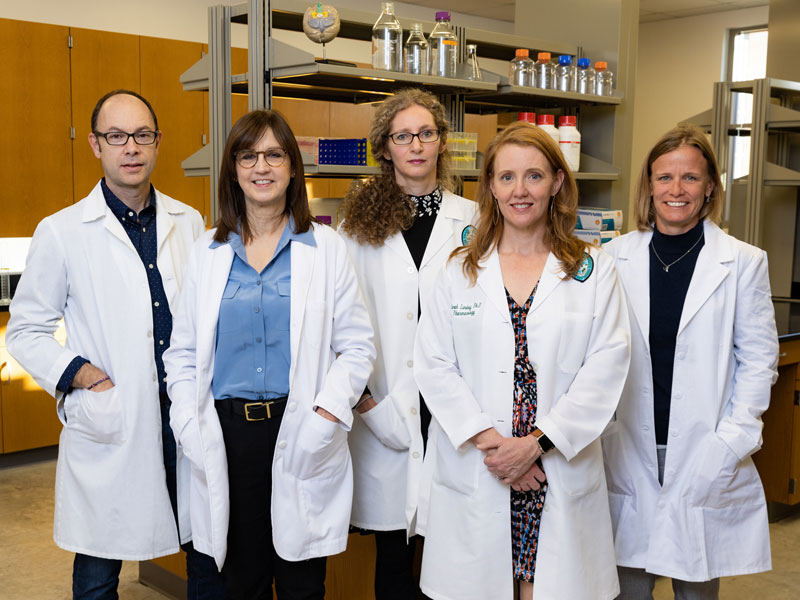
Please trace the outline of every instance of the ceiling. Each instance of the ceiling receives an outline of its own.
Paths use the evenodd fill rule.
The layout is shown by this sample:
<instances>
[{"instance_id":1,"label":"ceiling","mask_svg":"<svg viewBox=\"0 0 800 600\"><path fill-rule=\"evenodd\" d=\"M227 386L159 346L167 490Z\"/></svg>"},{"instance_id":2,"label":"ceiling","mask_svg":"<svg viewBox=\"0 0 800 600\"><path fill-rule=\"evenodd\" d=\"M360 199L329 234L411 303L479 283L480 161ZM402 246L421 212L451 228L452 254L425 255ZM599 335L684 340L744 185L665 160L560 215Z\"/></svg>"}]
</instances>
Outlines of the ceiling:
<instances>
[{"instance_id":1,"label":"ceiling","mask_svg":"<svg viewBox=\"0 0 800 600\"><path fill-rule=\"evenodd\" d=\"M769 0L640 0L640 22L648 22L664 20L759 6L769 5ZM509 21L514 21L515 7L515 0L402 0L408 3L440 10L445 10L487 18ZM567 6L569 0L562 0Z\"/></svg>"}]
</instances>

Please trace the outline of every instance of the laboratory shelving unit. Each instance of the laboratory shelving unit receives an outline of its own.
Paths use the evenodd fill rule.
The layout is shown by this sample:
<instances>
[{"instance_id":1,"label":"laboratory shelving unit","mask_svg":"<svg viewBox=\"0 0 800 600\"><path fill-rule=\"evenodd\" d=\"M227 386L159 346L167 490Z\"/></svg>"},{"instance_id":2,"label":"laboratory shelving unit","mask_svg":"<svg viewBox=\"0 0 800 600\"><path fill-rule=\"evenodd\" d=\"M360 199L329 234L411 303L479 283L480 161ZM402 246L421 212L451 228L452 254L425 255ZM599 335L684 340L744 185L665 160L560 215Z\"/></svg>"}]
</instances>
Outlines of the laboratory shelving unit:
<instances>
[{"instance_id":1,"label":"laboratory shelving unit","mask_svg":"<svg viewBox=\"0 0 800 600\"><path fill-rule=\"evenodd\" d=\"M211 222L217 219L216 178L226 137L231 127L231 93L247 93L249 110L271 107L273 97L296 98L337 102L362 103L381 101L396 89L413 85L424 87L441 98L447 108L453 130L464 130L464 113L487 114L535 109L555 109L578 116L580 127L582 107L613 107L621 103L622 95L598 96L514 86L504 77L484 69L482 81L425 76L360 67L317 62L312 54L272 37L272 28L302 31L302 20L307 4L297 0L251 0L234 6L214 6L209 8L209 53L180 77L185 90L209 91L209 144L182 162L186 176L210 176ZM476 29L456 27L462 51L467 43L476 43L480 58L509 60L517 47L560 54L581 55L581 48L562 43L546 41ZM369 41L376 14L340 8L341 29L337 37ZM601 182L617 181L620 170L611 163L583 153L577 180ZM377 167L326 165L315 165L311 156L305 156L305 176L355 178L377 173ZM248 25L248 73L231 73L231 23ZM479 171L475 169L455 172L463 178L476 178ZM406 33L418 20L398 18ZM423 30L429 33L435 23L423 23Z\"/></svg>"}]
</instances>

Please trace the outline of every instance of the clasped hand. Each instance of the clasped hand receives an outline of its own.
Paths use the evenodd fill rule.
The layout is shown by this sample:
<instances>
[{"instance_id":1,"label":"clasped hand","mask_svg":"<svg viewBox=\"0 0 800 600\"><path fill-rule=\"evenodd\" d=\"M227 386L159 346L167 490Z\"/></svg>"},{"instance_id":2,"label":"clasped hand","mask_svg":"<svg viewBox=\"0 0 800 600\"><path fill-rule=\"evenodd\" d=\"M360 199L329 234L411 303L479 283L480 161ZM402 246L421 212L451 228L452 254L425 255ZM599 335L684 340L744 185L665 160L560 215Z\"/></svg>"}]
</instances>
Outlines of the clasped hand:
<instances>
[{"instance_id":1,"label":"clasped hand","mask_svg":"<svg viewBox=\"0 0 800 600\"><path fill-rule=\"evenodd\" d=\"M517 491L537 491L546 480L546 476L537 461L541 454L541 449L537 441L533 436L517 437L504 437L493 428L479 434L474 441L477 448L487 454L484 462L488 469L497 479L510 486Z\"/></svg>"}]
</instances>

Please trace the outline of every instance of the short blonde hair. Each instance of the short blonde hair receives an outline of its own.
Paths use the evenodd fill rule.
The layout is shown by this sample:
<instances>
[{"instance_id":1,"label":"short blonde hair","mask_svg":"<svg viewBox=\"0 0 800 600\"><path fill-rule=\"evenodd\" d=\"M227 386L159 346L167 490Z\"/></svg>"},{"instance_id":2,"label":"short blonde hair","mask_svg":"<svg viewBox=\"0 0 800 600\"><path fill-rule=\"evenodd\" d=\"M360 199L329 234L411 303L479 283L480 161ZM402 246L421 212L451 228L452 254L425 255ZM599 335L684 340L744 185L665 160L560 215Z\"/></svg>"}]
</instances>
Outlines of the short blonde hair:
<instances>
[{"instance_id":1,"label":"short blonde hair","mask_svg":"<svg viewBox=\"0 0 800 600\"><path fill-rule=\"evenodd\" d=\"M651 230L655 221L655 211L651 191L652 164L660 157L677 149L681 146L692 146L698 149L706 160L708 175L714 185L708 200L701 208L698 219L708 219L716 224L720 224L722 211L722 186L719 168L716 159L715 155L707 136L702 129L690 123L682 123L669 131L660 138L649 152L643 164L640 177L635 189L634 220L638 230L643 231Z\"/></svg>"}]
</instances>

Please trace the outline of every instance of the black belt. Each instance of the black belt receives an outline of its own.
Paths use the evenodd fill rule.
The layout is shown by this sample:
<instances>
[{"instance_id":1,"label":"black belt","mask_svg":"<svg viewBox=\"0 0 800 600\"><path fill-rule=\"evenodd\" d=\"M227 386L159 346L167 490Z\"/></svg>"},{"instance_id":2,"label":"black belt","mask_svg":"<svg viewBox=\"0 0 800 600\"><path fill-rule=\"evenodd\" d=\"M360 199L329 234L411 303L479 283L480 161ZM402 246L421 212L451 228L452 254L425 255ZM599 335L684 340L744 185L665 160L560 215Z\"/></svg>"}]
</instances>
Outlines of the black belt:
<instances>
[{"instance_id":1,"label":"black belt","mask_svg":"<svg viewBox=\"0 0 800 600\"><path fill-rule=\"evenodd\" d=\"M287 397L286 396L264 401L252 401L240 398L215 400L215 406L218 411L231 413L244 417L246 421L257 422L279 417L284 413L287 402Z\"/></svg>"}]
</instances>

